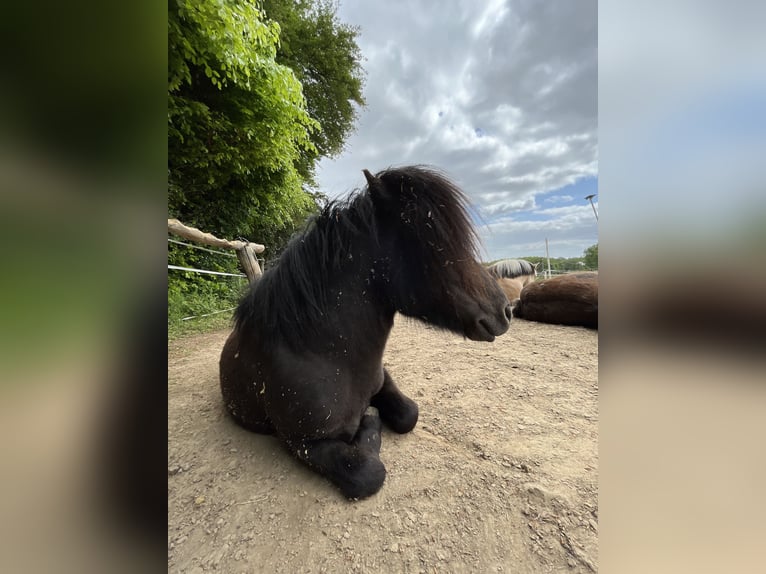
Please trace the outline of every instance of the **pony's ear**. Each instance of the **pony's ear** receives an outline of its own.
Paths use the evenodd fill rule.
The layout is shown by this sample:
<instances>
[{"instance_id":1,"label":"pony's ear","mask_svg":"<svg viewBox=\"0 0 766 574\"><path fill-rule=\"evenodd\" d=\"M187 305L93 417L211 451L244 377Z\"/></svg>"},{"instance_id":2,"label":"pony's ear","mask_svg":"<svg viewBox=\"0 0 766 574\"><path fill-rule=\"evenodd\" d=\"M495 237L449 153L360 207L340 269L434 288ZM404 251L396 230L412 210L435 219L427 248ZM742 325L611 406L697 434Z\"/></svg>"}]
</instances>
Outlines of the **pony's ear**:
<instances>
[{"instance_id":1,"label":"pony's ear","mask_svg":"<svg viewBox=\"0 0 766 574\"><path fill-rule=\"evenodd\" d=\"M367 169L363 169L363 173L367 181L369 187L370 186L371 187L379 183L380 180L371 174Z\"/></svg>"},{"instance_id":2,"label":"pony's ear","mask_svg":"<svg viewBox=\"0 0 766 574\"><path fill-rule=\"evenodd\" d=\"M367 181L368 187L371 197L376 204L384 202L390 198L385 185L383 181L379 178L370 173L367 169L363 169L363 173Z\"/></svg>"}]
</instances>

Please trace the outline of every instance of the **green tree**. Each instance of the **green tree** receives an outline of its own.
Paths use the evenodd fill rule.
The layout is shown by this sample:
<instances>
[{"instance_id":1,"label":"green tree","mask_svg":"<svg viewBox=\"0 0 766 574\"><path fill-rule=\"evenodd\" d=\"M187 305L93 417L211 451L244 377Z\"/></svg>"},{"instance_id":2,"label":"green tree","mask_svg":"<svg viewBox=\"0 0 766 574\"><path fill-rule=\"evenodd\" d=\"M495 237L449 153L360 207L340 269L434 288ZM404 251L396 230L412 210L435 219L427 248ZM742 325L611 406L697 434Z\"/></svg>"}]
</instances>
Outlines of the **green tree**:
<instances>
[{"instance_id":1,"label":"green tree","mask_svg":"<svg viewBox=\"0 0 766 574\"><path fill-rule=\"evenodd\" d=\"M291 70L275 61L279 38L279 25L269 21L254 2L247 0L168 0L168 215L224 238L244 237L265 244L271 256L287 237L317 206L311 194L304 189L298 165L306 153L317 154L310 135L320 127L309 115L300 83ZM238 280L173 271L168 277L168 333L181 329L183 315L198 315L231 306L243 287ZM176 265L231 272L237 270L236 260L168 244L168 261Z\"/></svg>"},{"instance_id":2,"label":"green tree","mask_svg":"<svg viewBox=\"0 0 766 574\"><path fill-rule=\"evenodd\" d=\"M245 237L267 244L317 208L312 196L304 190L297 166L304 153L317 153L309 136L320 127L308 114L300 82L289 68L276 62L280 25L269 21L255 3L247 0L170 0L168 16L168 127L169 213L186 223L225 237Z\"/></svg>"},{"instance_id":3,"label":"green tree","mask_svg":"<svg viewBox=\"0 0 766 574\"><path fill-rule=\"evenodd\" d=\"M359 29L340 22L337 17L337 2L333 0L263 0L263 9L268 19L278 22L281 32L276 62L291 68L302 85L309 115L320 124L322 129L313 131L309 137L317 150L304 150L299 167L301 174L312 183L316 157L331 157L341 153L345 141L354 129L358 107L365 104L363 96L364 73L361 52L356 42Z\"/></svg>"},{"instance_id":4,"label":"green tree","mask_svg":"<svg viewBox=\"0 0 766 574\"><path fill-rule=\"evenodd\" d=\"M585 249L583 258L585 265L588 269L598 270L598 244L595 244Z\"/></svg>"}]
</instances>

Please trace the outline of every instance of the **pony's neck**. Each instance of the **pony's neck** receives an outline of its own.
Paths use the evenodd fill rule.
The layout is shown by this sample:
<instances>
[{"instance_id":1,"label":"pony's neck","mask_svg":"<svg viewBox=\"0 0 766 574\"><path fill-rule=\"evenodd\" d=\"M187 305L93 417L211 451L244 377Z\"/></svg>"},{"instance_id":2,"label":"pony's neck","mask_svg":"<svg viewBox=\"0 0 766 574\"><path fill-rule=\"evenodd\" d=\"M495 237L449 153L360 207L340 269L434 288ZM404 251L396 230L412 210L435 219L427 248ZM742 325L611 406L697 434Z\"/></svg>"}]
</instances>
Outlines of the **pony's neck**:
<instances>
[{"instance_id":1,"label":"pony's neck","mask_svg":"<svg viewBox=\"0 0 766 574\"><path fill-rule=\"evenodd\" d=\"M375 266L380 266L380 260L371 255L364 249L358 249L355 256L353 250L348 250L351 257L347 257L340 269L333 273L327 287L327 316L320 329L329 337L341 338L351 344L357 352L366 349L372 353L381 355L393 326L395 310L379 287L377 277L382 271Z\"/></svg>"}]
</instances>

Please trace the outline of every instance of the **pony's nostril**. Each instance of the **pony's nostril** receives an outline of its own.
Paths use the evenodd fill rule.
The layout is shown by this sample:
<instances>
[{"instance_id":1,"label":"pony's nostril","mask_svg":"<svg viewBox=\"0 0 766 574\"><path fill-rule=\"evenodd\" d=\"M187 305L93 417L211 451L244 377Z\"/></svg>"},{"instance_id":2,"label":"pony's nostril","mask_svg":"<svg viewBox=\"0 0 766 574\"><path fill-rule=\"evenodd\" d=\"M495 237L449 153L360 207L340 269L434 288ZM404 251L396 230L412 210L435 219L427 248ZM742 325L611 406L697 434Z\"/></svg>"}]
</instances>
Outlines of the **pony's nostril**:
<instances>
[{"instance_id":1,"label":"pony's nostril","mask_svg":"<svg viewBox=\"0 0 766 574\"><path fill-rule=\"evenodd\" d=\"M512 315L512 308L510 304L506 306L504 312L506 317L508 321L511 321Z\"/></svg>"}]
</instances>

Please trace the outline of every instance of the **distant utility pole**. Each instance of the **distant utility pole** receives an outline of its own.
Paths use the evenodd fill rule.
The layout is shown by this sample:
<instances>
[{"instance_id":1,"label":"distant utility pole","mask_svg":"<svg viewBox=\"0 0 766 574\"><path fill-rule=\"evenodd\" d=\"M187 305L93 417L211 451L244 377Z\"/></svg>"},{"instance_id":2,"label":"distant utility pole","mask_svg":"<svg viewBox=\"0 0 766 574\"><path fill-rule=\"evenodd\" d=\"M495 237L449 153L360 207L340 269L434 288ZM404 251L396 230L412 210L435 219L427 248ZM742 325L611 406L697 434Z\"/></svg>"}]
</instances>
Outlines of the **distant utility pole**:
<instances>
[{"instance_id":1,"label":"distant utility pole","mask_svg":"<svg viewBox=\"0 0 766 574\"><path fill-rule=\"evenodd\" d=\"M551 271L549 253L548 243L548 239L546 237L545 241L546 249L547 270L547 278L551 278Z\"/></svg>"},{"instance_id":2,"label":"distant utility pole","mask_svg":"<svg viewBox=\"0 0 766 574\"><path fill-rule=\"evenodd\" d=\"M598 221L598 215L595 207L593 203L593 198L598 194L591 194L585 197L585 199L589 201L593 210L597 223Z\"/></svg>"}]
</instances>

